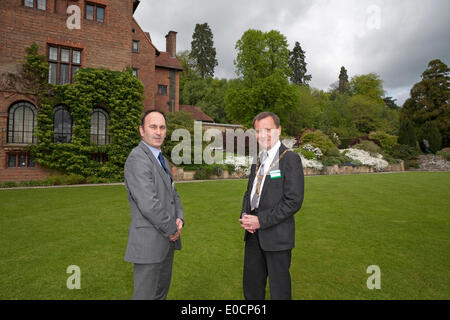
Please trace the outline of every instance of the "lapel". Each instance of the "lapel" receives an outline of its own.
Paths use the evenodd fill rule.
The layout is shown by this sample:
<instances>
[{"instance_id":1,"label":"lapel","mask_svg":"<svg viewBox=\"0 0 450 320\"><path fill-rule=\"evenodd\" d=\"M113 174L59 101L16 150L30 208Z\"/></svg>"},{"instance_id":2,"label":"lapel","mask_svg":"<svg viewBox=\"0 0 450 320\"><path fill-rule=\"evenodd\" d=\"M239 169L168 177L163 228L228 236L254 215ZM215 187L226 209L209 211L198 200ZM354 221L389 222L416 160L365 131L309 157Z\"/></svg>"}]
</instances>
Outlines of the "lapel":
<instances>
[{"instance_id":1,"label":"lapel","mask_svg":"<svg viewBox=\"0 0 450 320\"><path fill-rule=\"evenodd\" d=\"M260 199L260 205L263 198L264 200L264 197L268 191L268 187L270 183L270 170L264 179L264 183L263 188ZM281 143L278 153L278 157L279 158L282 153L288 148ZM275 157L272 162L271 164L275 161L277 160L277 157ZM284 174L283 172L282 174ZM280 163L279 164L280 166Z\"/></svg>"},{"instance_id":2,"label":"lapel","mask_svg":"<svg viewBox=\"0 0 450 320\"><path fill-rule=\"evenodd\" d=\"M141 141L139 145L141 149L145 152L161 177L169 192L171 192L172 187L171 186L170 180L167 174L164 170L160 164L158 159L155 158L153 154L147 146ZM164 158L167 168L170 168L170 165L168 163L167 159Z\"/></svg>"}]
</instances>

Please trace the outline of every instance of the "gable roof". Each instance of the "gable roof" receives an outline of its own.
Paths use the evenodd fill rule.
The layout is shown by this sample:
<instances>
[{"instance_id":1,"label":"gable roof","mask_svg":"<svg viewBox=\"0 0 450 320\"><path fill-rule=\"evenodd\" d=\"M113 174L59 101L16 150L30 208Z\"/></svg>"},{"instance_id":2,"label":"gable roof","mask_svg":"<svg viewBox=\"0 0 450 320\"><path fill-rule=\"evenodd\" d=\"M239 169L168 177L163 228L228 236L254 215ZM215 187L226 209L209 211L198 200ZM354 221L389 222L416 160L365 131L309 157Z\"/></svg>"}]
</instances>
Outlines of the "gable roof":
<instances>
[{"instance_id":1,"label":"gable roof","mask_svg":"<svg viewBox=\"0 0 450 320\"><path fill-rule=\"evenodd\" d=\"M174 58L170 57L169 53L160 51L155 60L155 65L156 67L160 67L178 70L182 72L183 68L180 63L176 57Z\"/></svg>"},{"instance_id":2,"label":"gable roof","mask_svg":"<svg viewBox=\"0 0 450 320\"><path fill-rule=\"evenodd\" d=\"M189 105L180 105L179 107L179 111L192 114L192 115L195 121L196 120L205 122L209 122L213 123L215 121L214 120L201 110L200 107Z\"/></svg>"}]
</instances>

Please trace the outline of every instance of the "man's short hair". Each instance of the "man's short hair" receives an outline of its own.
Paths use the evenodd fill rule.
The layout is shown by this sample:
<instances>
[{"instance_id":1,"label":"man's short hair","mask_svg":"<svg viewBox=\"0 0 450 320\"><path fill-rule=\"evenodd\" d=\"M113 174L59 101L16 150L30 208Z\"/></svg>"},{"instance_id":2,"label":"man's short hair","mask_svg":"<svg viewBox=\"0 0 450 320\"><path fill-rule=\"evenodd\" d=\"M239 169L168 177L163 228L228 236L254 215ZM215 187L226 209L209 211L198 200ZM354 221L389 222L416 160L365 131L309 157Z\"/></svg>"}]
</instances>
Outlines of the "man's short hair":
<instances>
[{"instance_id":1,"label":"man's short hair","mask_svg":"<svg viewBox=\"0 0 450 320\"><path fill-rule=\"evenodd\" d=\"M262 112L258 114L257 114L254 119L253 122L253 128L254 126L256 121L259 121L268 117L271 117L273 120L276 126L276 128L279 128L280 126L280 121L279 117L275 114L271 112Z\"/></svg>"},{"instance_id":2,"label":"man's short hair","mask_svg":"<svg viewBox=\"0 0 450 320\"><path fill-rule=\"evenodd\" d=\"M155 112L160 113L164 118L167 125L167 120L166 116L162 111L154 109L150 110L147 110L144 114L141 119L141 126L144 127L145 119L147 116L148 115Z\"/></svg>"}]
</instances>

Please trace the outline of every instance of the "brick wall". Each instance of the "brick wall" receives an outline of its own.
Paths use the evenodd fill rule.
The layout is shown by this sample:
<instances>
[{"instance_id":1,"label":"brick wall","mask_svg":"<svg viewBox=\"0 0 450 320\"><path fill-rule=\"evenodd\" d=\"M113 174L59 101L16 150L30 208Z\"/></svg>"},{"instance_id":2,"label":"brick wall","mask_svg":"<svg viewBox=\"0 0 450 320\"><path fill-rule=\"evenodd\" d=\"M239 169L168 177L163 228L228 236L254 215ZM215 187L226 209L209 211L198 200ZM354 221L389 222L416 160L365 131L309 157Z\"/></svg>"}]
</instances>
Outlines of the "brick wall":
<instances>
[{"instance_id":1,"label":"brick wall","mask_svg":"<svg viewBox=\"0 0 450 320\"><path fill-rule=\"evenodd\" d=\"M106 6L104 23L85 19L85 0L47 0L47 11L25 7L22 0L0 0L0 73L17 72L20 68L24 61L25 49L35 42L40 48L40 54L48 55L47 51L48 44L82 48L82 67L103 68L120 71L124 70L128 66L138 68L138 77L143 82L145 89L144 108L154 108L156 87L155 82L155 49L132 17L134 0L92 0L88 2ZM40 168L37 165L33 168L7 168L7 152L12 150L11 146L7 144L7 125L8 109L13 103L23 100L31 102L39 109L32 98L18 93L1 91L0 87L0 182L43 179L52 173L51 171ZM80 30L67 28L67 21L70 15L66 14L66 8L71 5L77 5L81 10L81 26ZM140 40L141 50L140 54L133 54L131 48L133 39ZM26 145L13 145L14 150L24 149Z\"/></svg>"}]
</instances>

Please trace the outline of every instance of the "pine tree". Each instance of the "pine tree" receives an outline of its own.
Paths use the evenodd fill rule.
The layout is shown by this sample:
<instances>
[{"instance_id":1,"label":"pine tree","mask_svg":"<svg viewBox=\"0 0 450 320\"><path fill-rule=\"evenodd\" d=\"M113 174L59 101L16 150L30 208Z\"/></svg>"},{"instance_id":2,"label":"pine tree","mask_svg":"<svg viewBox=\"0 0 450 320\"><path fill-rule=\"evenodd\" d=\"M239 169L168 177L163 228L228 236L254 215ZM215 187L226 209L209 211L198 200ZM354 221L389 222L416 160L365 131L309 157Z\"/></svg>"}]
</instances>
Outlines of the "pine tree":
<instances>
[{"instance_id":1,"label":"pine tree","mask_svg":"<svg viewBox=\"0 0 450 320\"><path fill-rule=\"evenodd\" d=\"M216 57L216 50L213 45L214 45L213 38L213 34L208 24L204 23L205 24L196 24L194 32L192 37L193 39L191 43L191 57L195 60L196 68L202 78L213 77L215 68L218 64Z\"/></svg>"},{"instance_id":2,"label":"pine tree","mask_svg":"<svg viewBox=\"0 0 450 320\"><path fill-rule=\"evenodd\" d=\"M348 76L347 71L344 66L342 66L340 72L339 77L339 81L338 92L342 94L347 92L348 90Z\"/></svg>"},{"instance_id":3,"label":"pine tree","mask_svg":"<svg viewBox=\"0 0 450 320\"><path fill-rule=\"evenodd\" d=\"M307 71L305 59L305 51L303 51L299 43L300 42L296 42L294 48L290 53L289 58L289 66L291 69L291 76L290 78L292 83L299 85L307 85L310 80L311 82L312 76L310 75L306 75Z\"/></svg>"}]
</instances>

